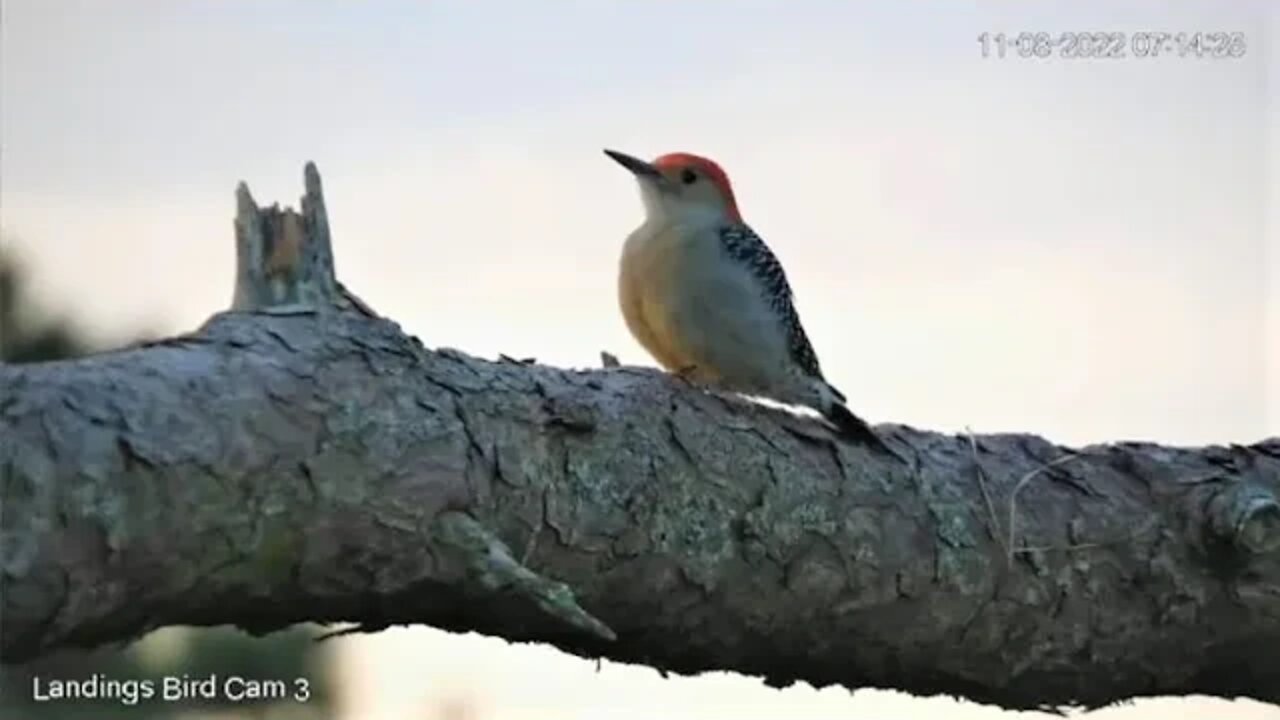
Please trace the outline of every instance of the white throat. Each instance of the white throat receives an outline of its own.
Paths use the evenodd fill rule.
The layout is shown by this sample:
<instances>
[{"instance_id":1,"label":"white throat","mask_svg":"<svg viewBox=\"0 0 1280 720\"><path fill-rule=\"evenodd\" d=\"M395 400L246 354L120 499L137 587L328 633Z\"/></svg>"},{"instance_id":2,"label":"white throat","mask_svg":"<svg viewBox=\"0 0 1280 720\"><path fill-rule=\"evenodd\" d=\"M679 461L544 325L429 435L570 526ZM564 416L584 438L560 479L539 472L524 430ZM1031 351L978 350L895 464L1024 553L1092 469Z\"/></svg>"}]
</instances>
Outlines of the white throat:
<instances>
[{"instance_id":1,"label":"white throat","mask_svg":"<svg viewBox=\"0 0 1280 720\"><path fill-rule=\"evenodd\" d=\"M646 218L646 225L677 225L687 227L700 227L724 224L727 219L721 209L707 203L688 200L676 194L666 193L651 185L642 182L640 187Z\"/></svg>"}]
</instances>

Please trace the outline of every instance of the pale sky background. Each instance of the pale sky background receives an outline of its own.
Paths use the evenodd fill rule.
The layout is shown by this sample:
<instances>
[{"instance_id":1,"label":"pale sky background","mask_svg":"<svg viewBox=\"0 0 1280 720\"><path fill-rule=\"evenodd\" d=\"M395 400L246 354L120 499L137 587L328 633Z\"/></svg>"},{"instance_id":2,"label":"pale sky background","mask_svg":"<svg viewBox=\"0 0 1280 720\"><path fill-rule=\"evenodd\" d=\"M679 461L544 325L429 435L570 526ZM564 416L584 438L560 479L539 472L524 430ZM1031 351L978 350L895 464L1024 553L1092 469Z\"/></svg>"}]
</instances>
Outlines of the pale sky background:
<instances>
[{"instance_id":1,"label":"pale sky background","mask_svg":"<svg viewBox=\"0 0 1280 720\"><path fill-rule=\"evenodd\" d=\"M99 338L189 329L229 303L232 288L234 185L244 178L261 203L298 201L303 162L316 160L324 179L340 277L361 296L427 342L493 358L500 352L566 366L594 366L604 348L630 363L651 363L626 332L615 302L616 263L622 240L641 217L633 180L599 152L607 146L645 156L685 149L718 158L734 179L744 214L787 265L802 316L829 376L865 417L946 431L1032 431L1069 444L1131 439L1183 444L1255 440L1280 433L1280 71L1280 4L1263 0L1173 2L520 2L115 1L9 0L3 6L1 229L31 266L42 303L82 318ZM478 697L480 718L815 718L1007 718L995 709L874 692L771 690L756 680L720 675L663 680L649 669L586 662L548 649L421 629L345 640L346 718L394 718L464 696ZM1244 31L1249 47L1243 59L983 60L979 32L1100 30ZM1280 709L1251 703L1147 701L1096 715L1107 720L1209 717L1277 720Z\"/></svg>"}]
</instances>

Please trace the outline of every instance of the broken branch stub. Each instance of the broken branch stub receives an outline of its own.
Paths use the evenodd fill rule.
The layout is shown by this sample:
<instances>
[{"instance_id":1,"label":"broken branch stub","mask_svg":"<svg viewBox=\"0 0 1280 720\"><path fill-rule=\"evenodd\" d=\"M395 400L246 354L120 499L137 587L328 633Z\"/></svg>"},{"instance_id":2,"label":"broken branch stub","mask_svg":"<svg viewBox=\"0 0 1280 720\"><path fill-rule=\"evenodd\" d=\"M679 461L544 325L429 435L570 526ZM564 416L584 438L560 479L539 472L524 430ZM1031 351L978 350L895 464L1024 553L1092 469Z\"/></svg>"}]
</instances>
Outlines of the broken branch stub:
<instances>
[{"instance_id":1,"label":"broken branch stub","mask_svg":"<svg viewBox=\"0 0 1280 720\"><path fill-rule=\"evenodd\" d=\"M280 313L305 312L352 304L344 295L336 278L331 241L319 174L313 162L305 165L305 193L301 199L302 212L276 204L260 209L253 199L246 183L241 182L236 189L237 213L235 221L237 268L232 310Z\"/></svg>"},{"instance_id":2,"label":"broken branch stub","mask_svg":"<svg viewBox=\"0 0 1280 720\"><path fill-rule=\"evenodd\" d=\"M1227 541L1235 548L1249 555L1263 555L1280 550L1280 504L1269 489L1250 483L1240 483L1218 492L1211 501L1209 510L1210 528L1217 536Z\"/></svg>"}]
</instances>

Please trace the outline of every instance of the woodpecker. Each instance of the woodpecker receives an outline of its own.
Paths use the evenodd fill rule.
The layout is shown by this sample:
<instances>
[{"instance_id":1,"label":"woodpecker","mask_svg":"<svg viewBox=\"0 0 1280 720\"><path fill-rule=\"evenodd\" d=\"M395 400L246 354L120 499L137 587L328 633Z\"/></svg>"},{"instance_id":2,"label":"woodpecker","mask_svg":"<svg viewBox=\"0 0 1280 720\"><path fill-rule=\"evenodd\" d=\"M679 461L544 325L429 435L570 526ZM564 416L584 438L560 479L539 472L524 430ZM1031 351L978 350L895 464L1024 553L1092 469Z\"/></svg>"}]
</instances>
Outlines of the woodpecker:
<instances>
[{"instance_id":1,"label":"woodpecker","mask_svg":"<svg viewBox=\"0 0 1280 720\"><path fill-rule=\"evenodd\" d=\"M846 437L894 454L863 420L847 409L845 396L825 380L817 357L795 309L792 290L780 262L766 244L742 218L727 173L713 160L686 152L669 153L649 162L606 148L605 154L631 172L638 183L645 212L644 222L624 240L618 279L619 304L629 331L662 367L694 382L739 393L760 396L817 410Z\"/></svg>"}]
</instances>

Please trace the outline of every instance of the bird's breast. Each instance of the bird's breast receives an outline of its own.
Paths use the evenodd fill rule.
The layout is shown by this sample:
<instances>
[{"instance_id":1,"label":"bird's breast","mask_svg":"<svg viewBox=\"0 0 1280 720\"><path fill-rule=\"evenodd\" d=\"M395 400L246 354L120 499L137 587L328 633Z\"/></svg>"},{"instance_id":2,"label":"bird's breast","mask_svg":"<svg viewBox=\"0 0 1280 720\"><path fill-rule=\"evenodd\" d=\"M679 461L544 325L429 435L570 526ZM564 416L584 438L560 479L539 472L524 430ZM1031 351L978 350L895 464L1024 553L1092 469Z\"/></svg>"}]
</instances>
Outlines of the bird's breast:
<instances>
[{"instance_id":1,"label":"bird's breast","mask_svg":"<svg viewBox=\"0 0 1280 720\"><path fill-rule=\"evenodd\" d=\"M642 227L629 237L623 248L622 264L624 272L630 280L639 284L646 294L654 293L659 294L675 285L687 265L688 241L678 227L668 225L654 228Z\"/></svg>"},{"instance_id":2,"label":"bird's breast","mask_svg":"<svg viewBox=\"0 0 1280 720\"><path fill-rule=\"evenodd\" d=\"M619 279L619 293L623 313L632 332L663 365L672 368L688 364L687 316L691 293L696 291L698 268L705 238L683 226L669 223L646 223L630 235L623 247Z\"/></svg>"}]
</instances>

